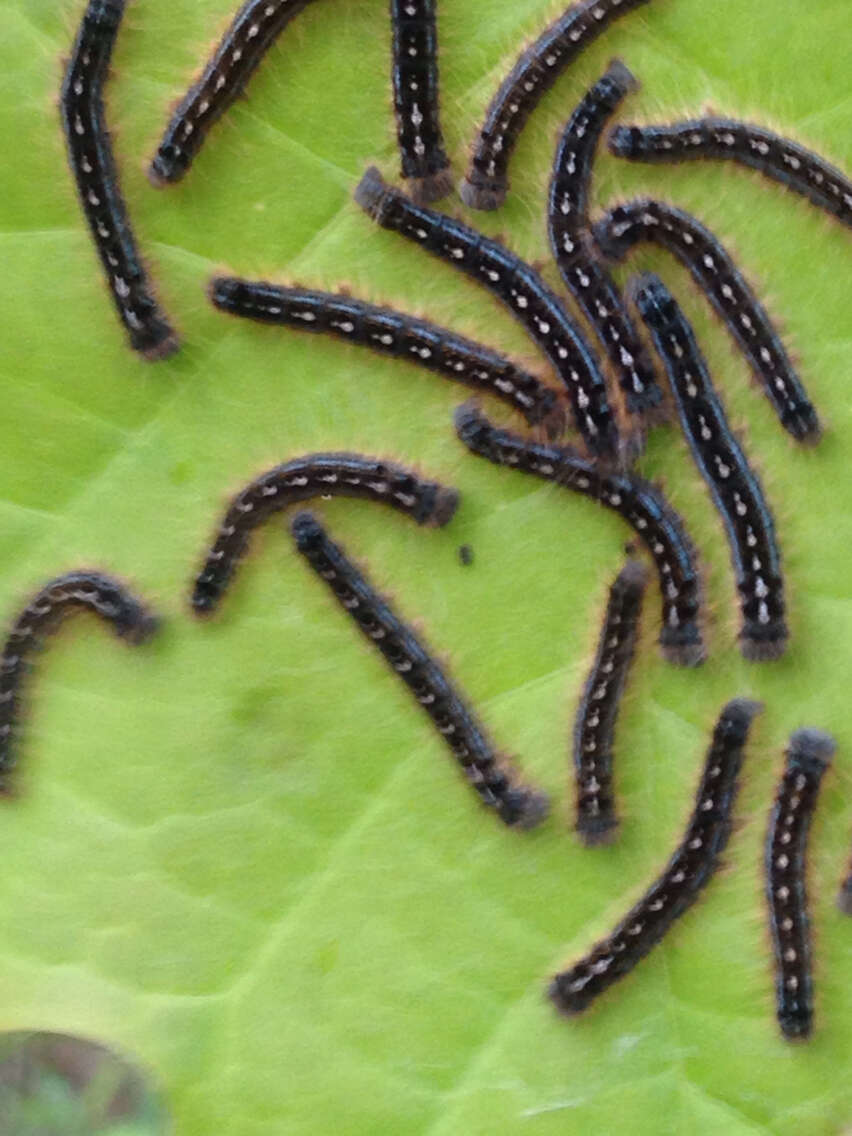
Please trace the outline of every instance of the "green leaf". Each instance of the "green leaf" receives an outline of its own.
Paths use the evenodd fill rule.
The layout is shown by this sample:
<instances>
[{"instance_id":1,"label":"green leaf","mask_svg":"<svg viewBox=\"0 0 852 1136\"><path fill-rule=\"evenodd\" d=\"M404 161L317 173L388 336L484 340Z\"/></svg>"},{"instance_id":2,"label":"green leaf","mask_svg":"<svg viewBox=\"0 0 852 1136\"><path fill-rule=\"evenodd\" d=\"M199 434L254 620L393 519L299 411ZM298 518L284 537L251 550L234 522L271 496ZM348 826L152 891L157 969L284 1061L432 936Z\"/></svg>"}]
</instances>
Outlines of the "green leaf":
<instances>
[{"instance_id":1,"label":"green leaf","mask_svg":"<svg viewBox=\"0 0 852 1136\"><path fill-rule=\"evenodd\" d=\"M67 171L55 100L83 0L5 0L0 104L6 157L0 213L0 369L6 422L0 454L0 597L8 618L49 573L90 563L128 577L168 619L157 641L131 651L85 618L64 630L37 662L21 746L20 799L3 807L4 869L0 881L0 1027L82 1033L135 1056L164 1087L179 1135L287 1133L795 1133L837 1132L852 1120L847 1065L852 1039L852 924L832 908L848 849L848 656L852 625L849 585L849 232L759 177L721 164L642 168L601 155L593 194L599 206L642 188L693 211L728 241L782 323L829 433L813 453L793 447L685 273L658 253L640 253L679 293L775 508L790 583L792 646L782 663L750 667L737 655L733 581L719 520L676 432L658 430L642 463L686 517L708 571L711 660L697 672L680 672L658 659L653 600L619 730L618 786L625 824L614 847L587 853L573 839L567 739L605 594L629 535L618 519L571 495L470 458L453 437L449 415L464 393L412 368L338 343L233 321L212 310L203 290L214 269L336 287L427 315L543 366L513 319L472 283L372 225L351 202L351 189L369 161L396 176L386 5L323 0L295 18L181 185L155 192L143 174L167 114L231 14L236 0L136 0L120 32L107 103L124 193L162 299L184 334L181 353L155 366L134 358L114 317ZM430 726L298 558L279 522L260 534L217 619L202 625L188 616L187 588L227 497L256 473L288 457L333 447L394 456L460 488L464 503L446 531L423 531L364 502L319 504L334 534L442 654L497 740L554 800L553 817L533 834L506 832L476 804ZM772 123L850 170L847 3L655 1L611 30L555 86L526 128L511 165L512 193L500 214L472 219L529 259L548 259L543 204L558 125L611 55L621 54L644 83L623 116L664 120L712 103L717 110ZM680 836L718 707L739 693L767 703L749 749L727 869L640 969L579 1021L560 1020L543 997L550 974L591 945L647 886ZM776 1034L760 861L764 828L788 732L804 722L836 732L840 754L823 792L810 854L818 1028L809 1045L786 1046ZM457 174L490 94L521 43L553 17L553 4L445 0L440 15L444 127ZM459 565L459 544L474 547L474 565Z\"/></svg>"}]
</instances>

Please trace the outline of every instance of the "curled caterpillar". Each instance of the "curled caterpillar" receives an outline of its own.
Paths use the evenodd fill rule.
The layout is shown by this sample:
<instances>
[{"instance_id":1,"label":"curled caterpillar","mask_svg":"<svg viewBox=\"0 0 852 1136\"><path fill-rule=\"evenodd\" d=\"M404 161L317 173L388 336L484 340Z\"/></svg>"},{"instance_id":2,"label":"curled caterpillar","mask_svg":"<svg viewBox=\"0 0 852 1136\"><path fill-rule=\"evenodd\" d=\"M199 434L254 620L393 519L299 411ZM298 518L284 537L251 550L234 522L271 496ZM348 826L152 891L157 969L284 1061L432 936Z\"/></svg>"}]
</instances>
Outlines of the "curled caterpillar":
<instances>
[{"instance_id":1,"label":"curled caterpillar","mask_svg":"<svg viewBox=\"0 0 852 1136\"><path fill-rule=\"evenodd\" d=\"M231 502L218 528L213 544L195 581L191 604L196 615L209 614L217 607L247 548L252 531L272 515L291 505L316 496L338 496L362 498L386 504L411 517L416 523L441 527L452 518L458 503L457 491L417 477L412 471L394 463L351 453L316 453L293 459L261 474L242 489Z\"/></svg>"},{"instance_id":2,"label":"curled caterpillar","mask_svg":"<svg viewBox=\"0 0 852 1136\"><path fill-rule=\"evenodd\" d=\"M0 793L9 794L12 790L11 776L15 763L13 748L16 722L19 714L21 689L29 668L32 655L41 645L45 636L56 630L65 617L75 611L89 611L110 624L118 637L136 645L149 638L159 626L159 620L118 580L94 570L74 570L50 580L31 599L12 625L0 657Z\"/></svg>"},{"instance_id":3,"label":"curled caterpillar","mask_svg":"<svg viewBox=\"0 0 852 1136\"><path fill-rule=\"evenodd\" d=\"M494 426L472 406L466 404L456 412L455 423L458 437L472 452L497 464L546 479L591 498L616 511L632 526L651 553L657 567L662 595L662 627L659 640L663 654L671 663L693 667L704 661L705 653L699 623L701 592L692 546L682 520L656 487L633 474L609 472L567 447L536 443Z\"/></svg>"}]
</instances>

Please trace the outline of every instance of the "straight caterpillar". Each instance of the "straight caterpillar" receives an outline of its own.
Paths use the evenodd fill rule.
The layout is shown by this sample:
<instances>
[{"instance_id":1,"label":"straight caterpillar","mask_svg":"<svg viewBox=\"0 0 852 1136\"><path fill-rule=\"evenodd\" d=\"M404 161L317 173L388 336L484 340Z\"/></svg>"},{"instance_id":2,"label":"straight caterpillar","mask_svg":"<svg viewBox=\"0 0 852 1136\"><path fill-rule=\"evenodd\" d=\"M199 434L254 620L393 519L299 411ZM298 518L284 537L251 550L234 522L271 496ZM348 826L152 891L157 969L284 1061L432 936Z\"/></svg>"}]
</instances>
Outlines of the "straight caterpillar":
<instances>
[{"instance_id":1,"label":"straight caterpillar","mask_svg":"<svg viewBox=\"0 0 852 1136\"><path fill-rule=\"evenodd\" d=\"M614 735L621 697L635 650L640 615L647 582L647 570L641 561L630 559L624 566L612 584L600 634L596 656L585 685L576 717L573 738L573 753L575 773L576 831L585 845L592 846L610 842L618 825L613 788L613 757Z\"/></svg>"},{"instance_id":2,"label":"straight caterpillar","mask_svg":"<svg viewBox=\"0 0 852 1136\"><path fill-rule=\"evenodd\" d=\"M786 648L788 631L785 620L784 581L772 516L759 481L729 425L689 323L659 277L647 273L634 281L632 288L638 308L649 330L668 375L684 435L697 465L708 486L727 533L739 596L742 622L739 638L742 655L752 661L778 660Z\"/></svg>"},{"instance_id":3,"label":"straight caterpillar","mask_svg":"<svg viewBox=\"0 0 852 1136\"><path fill-rule=\"evenodd\" d=\"M813 986L811 968L811 950L805 879L805 857L808 834L821 780L835 751L834 738L819 730L803 727L791 735L786 755L785 766L770 817L765 846L766 893L775 964L776 1015L782 1034L792 1040L809 1037L813 1023Z\"/></svg>"},{"instance_id":4,"label":"straight caterpillar","mask_svg":"<svg viewBox=\"0 0 852 1136\"><path fill-rule=\"evenodd\" d=\"M593 947L589 953L553 979L549 993L556 1007L568 1016L580 1013L617 981L630 972L666 934L677 919L693 905L719 865L719 858L730 837L732 808L735 801L744 748L752 720L761 708L759 703L740 698L729 702L723 709L716 725L696 799L696 804L683 838L659 878L618 924L612 933Z\"/></svg>"},{"instance_id":5,"label":"straight caterpillar","mask_svg":"<svg viewBox=\"0 0 852 1136\"><path fill-rule=\"evenodd\" d=\"M547 813L548 801L543 795L516 784L512 776L502 764L482 728L440 668L415 635L327 534L312 514L303 511L295 517L291 526L298 550L365 636L380 652L393 670L412 692L419 704L430 717L483 803L494 811L506 825L527 829L537 825Z\"/></svg>"},{"instance_id":6,"label":"straight caterpillar","mask_svg":"<svg viewBox=\"0 0 852 1136\"><path fill-rule=\"evenodd\" d=\"M440 125L437 50L436 0L390 0L392 31L392 81L402 177L407 180L412 199L419 204L427 204L444 196L452 190L452 180Z\"/></svg>"},{"instance_id":7,"label":"straight caterpillar","mask_svg":"<svg viewBox=\"0 0 852 1136\"><path fill-rule=\"evenodd\" d=\"M165 358L178 349L178 339L155 298L142 263L118 183L117 171L104 113L103 91L115 42L124 11L124 0L90 0L84 14L61 85L60 106L70 167L76 183L79 199L106 277L113 303L133 349L150 362Z\"/></svg>"},{"instance_id":8,"label":"straight caterpillar","mask_svg":"<svg viewBox=\"0 0 852 1136\"><path fill-rule=\"evenodd\" d=\"M635 161L660 162L676 162L695 159L728 159L756 170L809 201L852 228L852 183L846 175L817 154L798 143L756 125L723 117L706 117L665 125L626 125L616 127L609 136L609 148L613 154Z\"/></svg>"}]
</instances>

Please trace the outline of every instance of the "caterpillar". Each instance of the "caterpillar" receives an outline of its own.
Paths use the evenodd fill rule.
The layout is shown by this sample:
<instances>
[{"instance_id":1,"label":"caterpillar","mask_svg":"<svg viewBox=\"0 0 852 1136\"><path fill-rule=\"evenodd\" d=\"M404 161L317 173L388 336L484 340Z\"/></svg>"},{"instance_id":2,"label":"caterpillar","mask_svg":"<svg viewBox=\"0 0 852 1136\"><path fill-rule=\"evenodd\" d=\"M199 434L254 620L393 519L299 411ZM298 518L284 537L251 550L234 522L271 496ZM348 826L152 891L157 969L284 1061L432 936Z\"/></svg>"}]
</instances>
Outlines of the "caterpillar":
<instances>
[{"instance_id":1,"label":"caterpillar","mask_svg":"<svg viewBox=\"0 0 852 1136\"><path fill-rule=\"evenodd\" d=\"M632 289L640 314L648 327L669 378L684 435L721 516L728 538L740 601L742 623L739 638L742 654L752 661L775 660L783 654L789 636L785 618L784 582L772 515L758 479L731 430L688 321L660 279L653 274L645 274L633 281Z\"/></svg>"},{"instance_id":2,"label":"caterpillar","mask_svg":"<svg viewBox=\"0 0 852 1136\"><path fill-rule=\"evenodd\" d=\"M369 581L330 538L320 523L311 513L303 512L294 517L291 527L298 550L321 580L328 586L341 606L354 621L364 636L373 643L430 717L484 804L493 809L505 824L522 828L534 827L546 814L549 805L545 796L519 785L498 757L480 725L442 670L411 629L377 593Z\"/></svg>"},{"instance_id":3,"label":"caterpillar","mask_svg":"<svg viewBox=\"0 0 852 1136\"><path fill-rule=\"evenodd\" d=\"M600 263L589 240L588 196L595 150L606 121L628 92L639 87L635 77L620 60L613 60L604 75L591 87L570 116L557 148L548 196L548 232L556 264L567 287L581 307L604 350L617 377L628 412L653 419L659 417L662 393L656 382L651 362L611 276Z\"/></svg>"},{"instance_id":4,"label":"caterpillar","mask_svg":"<svg viewBox=\"0 0 852 1136\"><path fill-rule=\"evenodd\" d=\"M175 353L180 342L157 302L141 260L118 183L118 176L104 113L103 89L120 23L124 13L124 0L90 0L85 11L62 82L60 105L70 167L75 180L79 199L109 286L113 302L132 347L146 360L157 361Z\"/></svg>"},{"instance_id":5,"label":"caterpillar","mask_svg":"<svg viewBox=\"0 0 852 1136\"><path fill-rule=\"evenodd\" d=\"M654 162L676 162L693 159L728 159L756 170L808 200L852 228L852 182L843 172L800 144L756 125L722 117L706 117L664 125L625 125L614 128L609 137L609 148L613 154L632 160Z\"/></svg>"},{"instance_id":6,"label":"caterpillar","mask_svg":"<svg viewBox=\"0 0 852 1136\"><path fill-rule=\"evenodd\" d=\"M11 776L15 763L13 747L22 685L29 669L31 656L38 649L46 635L54 631L66 616L75 610L89 611L109 623L118 637L136 645L149 638L157 629L160 621L119 581L98 571L82 569L67 572L47 582L30 600L14 621L5 642L0 660L0 793L8 795L14 791Z\"/></svg>"},{"instance_id":7,"label":"caterpillar","mask_svg":"<svg viewBox=\"0 0 852 1136\"><path fill-rule=\"evenodd\" d=\"M471 209L495 210L503 203L508 189L508 164L521 130L537 104L562 71L619 16L645 4L649 0L582 0L569 8L540 35L536 41L522 52L490 103L475 142L468 172L459 189L462 199Z\"/></svg>"},{"instance_id":8,"label":"caterpillar","mask_svg":"<svg viewBox=\"0 0 852 1136\"><path fill-rule=\"evenodd\" d=\"M513 314L544 351L565 384L580 433L592 454L615 463L621 458L616 420L608 401L605 383L592 352L554 293L530 266L497 242L443 214L412 203L402 193L386 185L377 169L369 168L356 189L355 200L378 225L406 237L485 285Z\"/></svg>"},{"instance_id":9,"label":"caterpillar","mask_svg":"<svg viewBox=\"0 0 852 1136\"><path fill-rule=\"evenodd\" d=\"M805 879L805 856L808 834L821 780L835 751L834 738L819 730L803 727L791 735L786 755L785 766L770 817L765 846L766 893L775 964L776 1015L782 1034L789 1039L805 1038L811 1034L813 1022L813 991L810 940Z\"/></svg>"},{"instance_id":10,"label":"caterpillar","mask_svg":"<svg viewBox=\"0 0 852 1136\"><path fill-rule=\"evenodd\" d=\"M731 829L731 814L737 793L744 748L752 720L761 708L761 704L739 697L724 707L716 724L692 814L683 839L657 880L619 923L609 936L594 946L586 955L553 979L549 993L556 1007L568 1016L580 1013L617 981L630 972L666 934L676 919L692 906L718 867L720 855L728 843Z\"/></svg>"},{"instance_id":11,"label":"caterpillar","mask_svg":"<svg viewBox=\"0 0 852 1136\"><path fill-rule=\"evenodd\" d=\"M549 191L548 216L553 247L570 259L574 251L572 247L563 247L561 237L587 229L589 225L588 208L593 165L599 141L606 123L628 94L639 89L639 82L622 60L613 58L602 76L591 86L569 116L557 145Z\"/></svg>"},{"instance_id":12,"label":"caterpillar","mask_svg":"<svg viewBox=\"0 0 852 1136\"><path fill-rule=\"evenodd\" d=\"M643 598L647 582L647 570L641 560L629 559L611 586L594 662L586 681L576 717L573 736L576 802L576 831L585 845L591 846L611 841L618 822L612 785L613 741L620 700L634 653Z\"/></svg>"},{"instance_id":13,"label":"caterpillar","mask_svg":"<svg viewBox=\"0 0 852 1136\"><path fill-rule=\"evenodd\" d=\"M819 440L821 428L816 412L767 313L717 237L688 213L673 206L647 198L640 198L616 206L594 226L594 234L599 247L608 258L620 260L641 240L653 241L674 255L685 265L743 352L784 428L799 442L811 444Z\"/></svg>"},{"instance_id":14,"label":"caterpillar","mask_svg":"<svg viewBox=\"0 0 852 1136\"><path fill-rule=\"evenodd\" d=\"M567 447L536 443L494 426L472 406L464 405L455 414L456 433L468 449L494 463L537 476L589 497L616 511L632 526L651 553L657 567L662 595L662 627L659 640L664 657L676 664L695 667L705 659L705 653L698 620L701 600L699 575L695 566L693 549L682 520L656 487L633 474L609 472Z\"/></svg>"},{"instance_id":15,"label":"caterpillar","mask_svg":"<svg viewBox=\"0 0 852 1136\"><path fill-rule=\"evenodd\" d=\"M305 7L311 0L246 0L239 9L201 74L174 110L148 171L150 182L157 188L182 180L200 150L210 129L240 95L266 52L289 21Z\"/></svg>"},{"instance_id":16,"label":"caterpillar","mask_svg":"<svg viewBox=\"0 0 852 1136\"><path fill-rule=\"evenodd\" d=\"M407 180L410 194L415 202L425 205L444 196L452 190L452 180L440 125L437 51L436 0L391 0L390 6L392 27L392 83L403 178Z\"/></svg>"},{"instance_id":17,"label":"caterpillar","mask_svg":"<svg viewBox=\"0 0 852 1136\"><path fill-rule=\"evenodd\" d=\"M195 581L191 601L192 610L199 615L209 614L217 607L247 548L252 531L272 515L291 505L316 496L360 497L386 504L411 517L416 523L440 527L451 519L459 502L457 491L417 477L412 471L394 463L351 453L316 453L293 459L270 469L248 483L232 500L218 528L213 544Z\"/></svg>"},{"instance_id":18,"label":"caterpillar","mask_svg":"<svg viewBox=\"0 0 852 1136\"><path fill-rule=\"evenodd\" d=\"M564 408L557 392L495 351L424 320L384 307L379 307L353 297L218 276L211 281L210 295L215 306L232 314L262 322L278 324L320 333L324 332L418 364L438 374L500 398L522 414L531 425L542 425L549 437L558 436L564 429Z\"/></svg>"}]
</instances>

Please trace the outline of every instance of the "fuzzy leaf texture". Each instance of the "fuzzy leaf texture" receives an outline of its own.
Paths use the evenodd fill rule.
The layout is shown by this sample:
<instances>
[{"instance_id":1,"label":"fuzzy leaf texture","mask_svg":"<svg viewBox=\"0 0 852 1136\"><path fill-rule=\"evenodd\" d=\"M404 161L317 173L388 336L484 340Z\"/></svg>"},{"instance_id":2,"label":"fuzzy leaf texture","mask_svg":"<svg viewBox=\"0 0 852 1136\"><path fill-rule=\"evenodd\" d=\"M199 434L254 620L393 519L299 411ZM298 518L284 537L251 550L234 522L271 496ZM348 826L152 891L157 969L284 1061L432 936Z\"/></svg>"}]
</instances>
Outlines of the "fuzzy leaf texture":
<instances>
[{"instance_id":1,"label":"fuzzy leaf texture","mask_svg":"<svg viewBox=\"0 0 852 1136\"><path fill-rule=\"evenodd\" d=\"M827 430L810 452L791 443L684 269L647 246L616 272L657 269L682 302L774 508L789 584L791 645L782 662L757 667L739 658L733 576L719 519L674 427L655 431L640 470L663 480L699 546L710 601L709 662L684 672L658 658L654 582L645 609L639 654L619 721L616 775L623 831L612 848L583 851L570 830L569 732L607 594L630 534L617 517L584 500L470 457L454 437L450 413L466 394L435 376L339 342L236 320L212 309L204 290L214 271L336 288L425 315L545 369L519 326L478 286L369 222L350 195L369 162L397 181L386 4L319 0L294 18L179 186L153 190L144 174L170 110L232 14L235 0L132 0L119 35L106 104L124 193L162 302L184 337L180 353L155 365L135 358L113 313L67 169L56 98L83 0L4 0L0 124L7 151L0 202L3 441L0 447L0 601L8 619L50 574L89 563L128 579L167 619L159 638L132 651L84 616L50 642L26 691L17 801L2 803L4 872L0 873L0 1029L51 1029L95 1038L135 1057L163 1085L178 1136L389 1132L422 1136L631 1132L803 1136L842 1131L852 1120L848 1057L852 1044L852 926L832 906L848 853L852 738L847 682L852 606L848 573L852 234L801 200L728 163L646 166L599 155L592 195L594 211L638 192L661 195L698 216L726 242L782 327ZM713 109L775 126L851 171L847 1L656 0L617 23L558 80L526 127L510 164L511 193L499 214L466 214L455 195L441 204L544 266L554 288L543 209L557 132L582 93L619 54L642 82L619 121L664 121ZM494 737L553 801L553 815L534 833L508 832L476 803L426 719L295 554L281 522L265 526L215 619L201 624L188 614L189 585L228 497L259 471L318 448L390 455L460 489L463 504L447 529L427 530L363 501L315 503L332 532L448 663ZM736 694L766 701L749 745L726 867L658 949L580 1021L560 1020L544 997L549 977L601 938L654 877L681 835L718 708ZM824 788L810 846L818 1021L812 1042L793 1049L777 1037L760 865L765 824L789 731L806 722L835 732L839 756ZM557 13L551 0L443 0L439 13L443 127L457 178L487 102L518 49Z\"/></svg>"}]
</instances>

